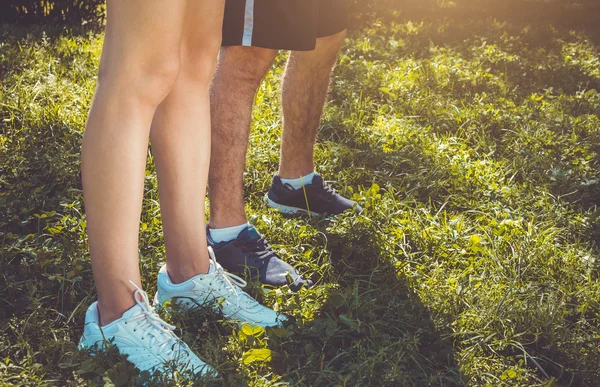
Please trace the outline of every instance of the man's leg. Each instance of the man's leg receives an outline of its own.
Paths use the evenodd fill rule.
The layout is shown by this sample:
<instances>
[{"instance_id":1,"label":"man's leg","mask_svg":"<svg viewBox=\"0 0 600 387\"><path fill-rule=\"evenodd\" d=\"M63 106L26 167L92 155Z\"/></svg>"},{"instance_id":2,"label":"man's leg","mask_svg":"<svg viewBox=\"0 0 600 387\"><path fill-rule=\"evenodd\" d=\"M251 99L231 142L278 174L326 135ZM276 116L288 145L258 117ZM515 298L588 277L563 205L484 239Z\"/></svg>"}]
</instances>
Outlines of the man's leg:
<instances>
[{"instance_id":1,"label":"man's leg","mask_svg":"<svg viewBox=\"0 0 600 387\"><path fill-rule=\"evenodd\" d=\"M210 242L220 264L228 270L237 273L248 273L254 278L258 278L262 283L277 286L289 285L294 291L304 286L311 286L312 282L301 276L292 266L280 259L254 227L249 225L245 214L243 176L254 97L259 84L275 58L276 50L269 50L260 48L231 46L222 48L216 74L211 89L212 141L212 150L209 180L210 214L209 233L211 238Z\"/></svg>"},{"instance_id":2,"label":"man's leg","mask_svg":"<svg viewBox=\"0 0 600 387\"><path fill-rule=\"evenodd\" d=\"M169 92L178 75L181 31L185 10L185 2L171 2L163 0L108 0L108 14L105 39L97 88L85 131L82 153L82 175L91 259L97 291L100 322L105 325L121 317L124 312L135 304L129 279L141 287L138 257L138 237L149 132L155 109Z\"/></svg>"},{"instance_id":3,"label":"man's leg","mask_svg":"<svg viewBox=\"0 0 600 387\"><path fill-rule=\"evenodd\" d=\"M337 56L347 33L343 32L317 39L316 50L304 52L297 51L292 52L287 64L282 84L283 128L279 172L275 177L266 198L267 204L283 213L289 214L338 215L349 209L354 209L358 212L362 211L361 207L353 201L345 198L338 194L326 184L320 176L314 172L314 161L313 154L322 112L326 98L332 70L336 62Z\"/></svg>"},{"instance_id":4,"label":"man's leg","mask_svg":"<svg viewBox=\"0 0 600 387\"><path fill-rule=\"evenodd\" d=\"M262 48L250 47L233 46L222 48L220 54L216 73L211 88L212 147L209 178L210 218L209 225L211 229L229 228L246 224L247 220L245 212L243 178L252 112L252 108L256 91L261 81L273 62L277 51Z\"/></svg>"},{"instance_id":5,"label":"man's leg","mask_svg":"<svg viewBox=\"0 0 600 387\"><path fill-rule=\"evenodd\" d=\"M283 78L282 91L283 119L283 130L279 176L283 179L296 179L314 172L313 152L322 112L327 95L331 74L337 60L338 53L344 41L346 32L344 31L334 35L317 39L316 49L312 51L293 51L290 55Z\"/></svg>"}]
</instances>

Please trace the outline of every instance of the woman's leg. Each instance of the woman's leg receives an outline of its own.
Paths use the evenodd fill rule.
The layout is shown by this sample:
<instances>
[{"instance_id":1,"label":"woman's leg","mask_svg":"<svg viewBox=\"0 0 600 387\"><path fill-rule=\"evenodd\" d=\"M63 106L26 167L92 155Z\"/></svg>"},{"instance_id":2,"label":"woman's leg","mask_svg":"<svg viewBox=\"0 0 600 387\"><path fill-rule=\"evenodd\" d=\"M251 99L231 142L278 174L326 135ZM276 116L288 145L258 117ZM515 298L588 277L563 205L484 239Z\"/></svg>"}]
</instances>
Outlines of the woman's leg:
<instances>
[{"instance_id":1,"label":"woman's leg","mask_svg":"<svg viewBox=\"0 0 600 387\"><path fill-rule=\"evenodd\" d=\"M168 96L160 105L154 118L151 133L151 142L158 172L161 209L167 255L167 270L173 282L183 282L198 274L208 273L209 263L205 231L205 196L211 148L209 88L216 65L216 60L221 41L224 0L188 0L181 47L181 70L173 88Z\"/></svg>"},{"instance_id":2,"label":"woman's leg","mask_svg":"<svg viewBox=\"0 0 600 387\"><path fill-rule=\"evenodd\" d=\"M210 265L207 249L204 210L205 197L211 145L210 126L209 86L216 66L216 57L220 44L224 5L222 0L189 0L181 48L181 72L170 94L160 106L154 119L151 134L151 139L158 172L161 208L167 253L167 266L159 271L156 302L161 306L167 301L191 308L201 305L212 304L220 309L224 317L253 325L268 326L278 326L287 318L258 303L237 286L245 286L244 281L228 275L217 265Z\"/></svg>"},{"instance_id":3,"label":"woman's leg","mask_svg":"<svg viewBox=\"0 0 600 387\"><path fill-rule=\"evenodd\" d=\"M98 84L85 132L82 154L82 174L91 258L98 295L98 302L101 326L116 320L134 304L130 279L140 286L138 255L138 233L143 191L143 182L150 127L156 108L169 93L179 74L181 37L186 1L154 0L107 0L108 14L104 47L101 60Z\"/></svg>"}]
</instances>

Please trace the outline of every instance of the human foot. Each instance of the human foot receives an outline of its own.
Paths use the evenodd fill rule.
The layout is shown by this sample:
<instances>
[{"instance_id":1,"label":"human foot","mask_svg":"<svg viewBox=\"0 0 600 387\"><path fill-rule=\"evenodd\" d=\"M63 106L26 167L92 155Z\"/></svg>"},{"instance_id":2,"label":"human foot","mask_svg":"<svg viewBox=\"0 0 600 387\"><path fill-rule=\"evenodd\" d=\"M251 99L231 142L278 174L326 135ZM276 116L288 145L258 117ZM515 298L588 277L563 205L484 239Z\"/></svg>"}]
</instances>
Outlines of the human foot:
<instances>
[{"instance_id":1,"label":"human foot","mask_svg":"<svg viewBox=\"0 0 600 387\"><path fill-rule=\"evenodd\" d=\"M169 365L175 365L180 372L189 371L195 374L205 375L209 373L216 373L213 368L204 363L184 342L175 335L173 331L175 327L163 321L150 306L147 294L135 285L136 289L134 293L136 304L128 310L118 319L105 326L100 326L97 302L93 303L86 312L84 332L79 344L79 349L90 349L96 346L101 349L111 342L123 355L127 355L127 360L141 371L153 372L157 370L163 371L169 369Z\"/></svg>"},{"instance_id":2,"label":"human foot","mask_svg":"<svg viewBox=\"0 0 600 387\"><path fill-rule=\"evenodd\" d=\"M313 282L299 274L291 265L281 259L268 243L253 226L249 226L240 232L234 240L218 243L213 242L209 232L207 232L208 242L213 249L217 261L229 272L242 275L253 280L257 279L263 284L274 286L281 286L288 285L292 291L297 291L304 286L311 287Z\"/></svg>"},{"instance_id":3,"label":"human foot","mask_svg":"<svg viewBox=\"0 0 600 387\"><path fill-rule=\"evenodd\" d=\"M160 269L158 276L158 289L155 299L155 304L159 307L168 301L179 305L186 309L190 309L207 305L212 306L223 314L225 318L243 323L265 327L272 326L280 326L287 318L267 307L262 305L241 289L246 286L246 282L237 276L226 272L216 260L212 248L208 247L211 258L210 267L208 274L200 274L180 284L176 284L171 281L165 266Z\"/></svg>"},{"instance_id":4,"label":"human foot","mask_svg":"<svg viewBox=\"0 0 600 387\"><path fill-rule=\"evenodd\" d=\"M289 185L283 184L279 176L275 176L270 189L265 198L265 202L271 207L276 209L280 212L286 214L309 214L316 216L327 214L330 215L338 215L349 209L353 209L358 213L362 212L362 208L355 202L341 196L323 180L320 175L315 174L311 183L305 185L299 189L295 189Z\"/></svg>"}]
</instances>

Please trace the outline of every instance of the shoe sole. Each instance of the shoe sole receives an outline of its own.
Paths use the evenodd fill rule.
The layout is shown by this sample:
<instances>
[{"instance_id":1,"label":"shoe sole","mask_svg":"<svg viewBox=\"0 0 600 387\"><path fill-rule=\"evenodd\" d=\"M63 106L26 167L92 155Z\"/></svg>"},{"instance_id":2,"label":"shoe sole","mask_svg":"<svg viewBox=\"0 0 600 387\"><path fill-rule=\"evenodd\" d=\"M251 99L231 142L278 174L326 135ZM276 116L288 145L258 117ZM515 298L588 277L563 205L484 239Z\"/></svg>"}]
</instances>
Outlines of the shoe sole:
<instances>
[{"instance_id":1,"label":"shoe sole","mask_svg":"<svg viewBox=\"0 0 600 387\"><path fill-rule=\"evenodd\" d=\"M265 194L265 203L270 207L274 209L283 214L292 215L307 215L310 213L311 216L320 216L321 214L314 212L305 210L305 209L295 207L282 205L277 203L273 201Z\"/></svg>"},{"instance_id":2,"label":"shoe sole","mask_svg":"<svg viewBox=\"0 0 600 387\"><path fill-rule=\"evenodd\" d=\"M217 313L220 313L223 317L225 319L233 322L241 328L242 326L247 324L253 326L259 326L265 329L271 327L275 328L283 326L283 323L287 320L286 316L284 320L279 321L274 324L263 324L256 322L247 321L243 321L225 316L219 308L214 306L209 306L215 309ZM194 307L201 308L207 306L199 304L196 300L188 297L176 297L171 300L171 304L174 305L178 304L184 308L193 309ZM158 295L156 292L154 299L154 308L157 312L163 307L159 304L158 299Z\"/></svg>"},{"instance_id":3,"label":"shoe sole","mask_svg":"<svg viewBox=\"0 0 600 387\"><path fill-rule=\"evenodd\" d=\"M198 371L192 370L193 373L199 376L206 376L212 374L212 378L218 378L219 376L218 372L213 368L209 365L205 363L206 365L198 369ZM84 343L82 337L77 347L79 351L90 351L92 348ZM139 368L133 363L125 359L127 363L132 365L140 371L144 371ZM89 352L88 355L90 357L95 357L96 354ZM149 384L147 382L143 382L140 386L145 386ZM170 378L175 379L174 373ZM154 371L148 370L151 374ZM157 306L153 307L158 310ZM99 349L99 345L97 348Z\"/></svg>"}]
</instances>

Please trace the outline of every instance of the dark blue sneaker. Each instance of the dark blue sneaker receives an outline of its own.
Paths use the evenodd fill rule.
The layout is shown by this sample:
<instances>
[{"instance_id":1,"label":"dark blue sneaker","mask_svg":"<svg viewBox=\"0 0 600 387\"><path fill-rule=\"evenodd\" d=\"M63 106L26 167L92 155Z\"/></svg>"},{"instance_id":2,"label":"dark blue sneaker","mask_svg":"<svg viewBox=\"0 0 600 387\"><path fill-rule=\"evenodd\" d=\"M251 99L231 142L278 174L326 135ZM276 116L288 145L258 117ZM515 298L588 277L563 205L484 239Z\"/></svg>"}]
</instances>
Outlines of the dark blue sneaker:
<instances>
[{"instance_id":1,"label":"dark blue sneaker","mask_svg":"<svg viewBox=\"0 0 600 387\"><path fill-rule=\"evenodd\" d=\"M226 270L232 273L242 275L253 280L257 279L263 284L274 286L281 286L288 285L292 291L297 291L304 286L308 288L312 286L313 282L303 277L290 265L281 259L254 227L251 226L241 231L236 239L227 242L215 243L211 238L207 227L207 240L214 252L217 262Z\"/></svg>"},{"instance_id":2,"label":"dark blue sneaker","mask_svg":"<svg viewBox=\"0 0 600 387\"><path fill-rule=\"evenodd\" d=\"M362 212L362 208L355 202L345 198L340 195L324 181L320 175L315 174L311 183L304 186L303 188L295 190L291 186L283 184L279 176L275 176L270 189L265 198L265 202L271 207L276 209L280 212L286 214L310 214L315 216L328 214L329 215L337 215L349 209L353 209L358 213Z\"/></svg>"}]
</instances>

